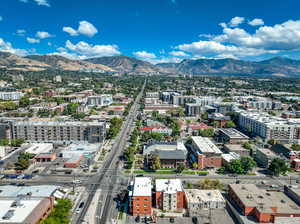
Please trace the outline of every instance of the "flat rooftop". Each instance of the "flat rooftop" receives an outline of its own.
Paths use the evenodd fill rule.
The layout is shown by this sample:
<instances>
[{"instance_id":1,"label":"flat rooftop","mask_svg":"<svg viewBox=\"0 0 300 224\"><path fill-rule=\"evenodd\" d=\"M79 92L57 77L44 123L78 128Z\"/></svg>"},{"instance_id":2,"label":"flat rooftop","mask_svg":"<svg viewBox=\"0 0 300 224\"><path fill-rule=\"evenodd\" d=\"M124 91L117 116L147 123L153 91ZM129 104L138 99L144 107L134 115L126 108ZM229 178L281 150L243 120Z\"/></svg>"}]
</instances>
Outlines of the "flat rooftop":
<instances>
[{"instance_id":1,"label":"flat rooftop","mask_svg":"<svg viewBox=\"0 0 300 224\"><path fill-rule=\"evenodd\" d=\"M207 137L195 136L191 136L192 140L197 147L199 151L201 151L203 153L209 153L222 154L221 150L208 138Z\"/></svg>"},{"instance_id":2,"label":"flat rooftop","mask_svg":"<svg viewBox=\"0 0 300 224\"><path fill-rule=\"evenodd\" d=\"M151 178L147 177L136 177L134 181L132 196L134 197L137 196L151 196L152 194L152 182Z\"/></svg>"},{"instance_id":3,"label":"flat rooftop","mask_svg":"<svg viewBox=\"0 0 300 224\"><path fill-rule=\"evenodd\" d=\"M43 199L39 199L21 200L19 202L20 206L16 206L12 207L12 205L15 200L6 200L0 199L0 223L24 223L25 220L38 205L42 200ZM8 219L3 219L3 218L10 210L11 212L11 217Z\"/></svg>"},{"instance_id":4,"label":"flat rooftop","mask_svg":"<svg viewBox=\"0 0 300 224\"><path fill-rule=\"evenodd\" d=\"M171 194L174 193L178 192L182 192L183 190L182 183L180 179L156 179L155 182L156 191L159 192L163 192Z\"/></svg>"},{"instance_id":5,"label":"flat rooftop","mask_svg":"<svg viewBox=\"0 0 300 224\"><path fill-rule=\"evenodd\" d=\"M239 138L237 139L243 138L248 139L250 138L236 129L234 128L222 128L218 130L220 131L226 135L231 138Z\"/></svg>"},{"instance_id":6,"label":"flat rooftop","mask_svg":"<svg viewBox=\"0 0 300 224\"><path fill-rule=\"evenodd\" d=\"M226 144L223 146L231 152L235 152L246 151L250 151L246 149L241 145L239 144Z\"/></svg>"},{"instance_id":7,"label":"flat rooftop","mask_svg":"<svg viewBox=\"0 0 300 224\"><path fill-rule=\"evenodd\" d=\"M193 204L205 202L224 202L225 204L225 200L219 190L209 190L191 189L186 189L185 192L188 203L193 203Z\"/></svg>"},{"instance_id":8,"label":"flat rooftop","mask_svg":"<svg viewBox=\"0 0 300 224\"><path fill-rule=\"evenodd\" d=\"M3 185L5 186L0 186L0 197L15 197L23 195L31 195L31 197L48 197L52 195L59 187L54 185L50 185L24 186L19 186Z\"/></svg>"},{"instance_id":9,"label":"flat rooftop","mask_svg":"<svg viewBox=\"0 0 300 224\"><path fill-rule=\"evenodd\" d=\"M269 213L274 213L274 209L270 209L276 207L277 209L276 213L289 214L300 214L300 207L291 199L287 195L282 192L268 191L261 189L259 189L256 185L252 184L229 184L230 187L235 193L246 207L256 207L260 212Z\"/></svg>"}]
</instances>

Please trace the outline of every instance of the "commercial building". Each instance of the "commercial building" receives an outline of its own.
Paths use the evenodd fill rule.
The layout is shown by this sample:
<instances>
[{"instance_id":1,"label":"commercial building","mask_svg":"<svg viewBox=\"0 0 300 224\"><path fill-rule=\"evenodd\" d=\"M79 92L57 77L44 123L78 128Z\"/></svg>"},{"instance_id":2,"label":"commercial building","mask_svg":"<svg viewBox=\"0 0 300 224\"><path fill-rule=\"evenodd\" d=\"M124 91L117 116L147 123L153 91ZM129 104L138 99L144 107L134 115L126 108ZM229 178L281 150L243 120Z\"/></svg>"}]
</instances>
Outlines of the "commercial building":
<instances>
[{"instance_id":1,"label":"commercial building","mask_svg":"<svg viewBox=\"0 0 300 224\"><path fill-rule=\"evenodd\" d=\"M217 122L217 127L223 128L224 127L225 127L227 122L231 120L230 116L226 116L220 113L213 113L208 115L208 118L210 122Z\"/></svg>"},{"instance_id":2,"label":"commercial building","mask_svg":"<svg viewBox=\"0 0 300 224\"><path fill-rule=\"evenodd\" d=\"M147 177L136 177L132 183L131 181L131 187L130 185L131 190L129 192L130 210L133 216L147 216L147 217L152 215L152 182L151 178Z\"/></svg>"},{"instance_id":3,"label":"commercial building","mask_svg":"<svg viewBox=\"0 0 300 224\"><path fill-rule=\"evenodd\" d=\"M51 162L55 160L57 158L56 153L42 153L38 154L38 155L34 157L34 161L37 163Z\"/></svg>"},{"instance_id":4,"label":"commercial building","mask_svg":"<svg viewBox=\"0 0 300 224\"><path fill-rule=\"evenodd\" d=\"M177 105L183 106L184 105L188 103L193 103L196 96L186 95L187 96L179 95L176 95L172 96L172 104Z\"/></svg>"},{"instance_id":5,"label":"commercial building","mask_svg":"<svg viewBox=\"0 0 300 224\"><path fill-rule=\"evenodd\" d=\"M279 140L286 143L293 142L298 142L300 139L300 119L286 119L269 115L269 114L264 113L248 112L244 111L239 114L239 119L238 123L240 127L249 132L253 134L261 137L266 140L272 139Z\"/></svg>"},{"instance_id":6,"label":"commercial building","mask_svg":"<svg viewBox=\"0 0 300 224\"><path fill-rule=\"evenodd\" d=\"M201 211L203 210L214 209L224 209L226 205L225 199L223 197L219 190L209 190L189 189L185 189L185 194L187 202L187 207L189 216L195 216L203 214Z\"/></svg>"},{"instance_id":7,"label":"commercial building","mask_svg":"<svg viewBox=\"0 0 300 224\"><path fill-rule=\"evenodd\" d=\"M83 159L83 155L75 155L72 157L67 159L65 163L64 161L64 167L67 168L77 168L80 164L81 160Z\"/></svg>"},{"instance_id":8,"label":"commercial building","mask_svg":"<svg viewBox=\"0 0 300 224\"><path fill-rule=\"evenodd\" d=\"M0 99L3 100L11 100L13 101L18 100L25 95L24 93L20 92L0 92Z\"/></svg>"},{"instance_id":9,"label":"commercial building","mask_svg":"<svg viewBox=\"0 0 300 224\"><path fill-rule=\"evenodd\" d=\"M240 159L241 156L238 154L234 152L229 152L231 153L225 153L221 155L222 159L222 164L223 166L227 164L233 160Z\"/></svg>"},{"instance_id":10,"label":"commercial building","mask_svg":"<svg viewBox=\"0 0 300 224\"><path fill-rule=\"evenodd\" d=\"M220 149L208 138L203 137L199 136L192 136L191 139L192 137L191 157L192 163L196 162L198 165L198 169L211 168L220 168L222 165L222 159L221 155L222 153Z\"/></svg>"},{"instance_id":11,"label":"commercial building","mask_svg":"<svg viewBox=\"0 0 300 224\"><path fill-rule=\"evenodd\" d=\"M300 208L294 199L291 199L286 193L275 191L269 191L260 189L253 184L230 184L228 193L230 200L241 214L244 216L251 216L255 218L259 223L294 223L293 220L300 216ZM277 222L278 217L283 222Z\"/></svg>"},{"instance_id":12,"label":"commercial building","mask_svg":"<svg viewBox=\"0 0 300 224\"><path fill-rule=\"evenodd\" d=\"M182 184L180 179L156 179L155 182L155 200L156 208L158 208L164 211L176 212L180 212L184 209L185 205L185 194L183 189Z\"/></svg>"},{"instance_id":13,"label":"commercial building","mask_svg":"<svg viewBox=\"0 0 300 224\"><path fill-rule=\"evenodd\" d=\"M51 197L47 198L34 198L30 197L4 198L0 198L0 223L9 224L38 224L48 216L54 207L54 198Z\"/></svg>"},{"instance_id":14,"label":"commercial building","mask_svg":"<svg viewBox=\"0 0 300 224\"><path fill-rule=\"evenodd\" d=\"M276 158L280 157L271 150L266 148L259 147L255 145L253 147L253 152L255 161L261 166L267 168L268 168L270 164L274 158Z\"/></svg>"},{"instance_id":15,"label":"commercial building","mask_svg":"<svg viewBox=\"0 0 300 224\"><path fill-rule=\"evenodd\" d=\"M159 98L159 92L146 92L146 98Z\"/></svg>"},{"instance_id":16,"label":"commercial building","mask_svg":"<svg viewBox=\"0 0 300 224\"><path fill-rule=\"evenodd\" d=\"M235 153L239 154L241 156L250 156L250 150L244 148L242 145L238 144L225 144L223 148L225 152L230 153L232 152Z\"/></svg>"},{"instance_id":17,"label":"commercial building","mask_svg":"<svg viewBox=\"0 0 300 224\"><path fill-rule=\"evenodd\" d=\"M218 133L217 137L218 141L219 141L226 144L239 144L247 142L249 139L250 138L236 129L232 128L220 128L222 129L218 129Z\"/></svg>"},{"instance_id":18,"label":"commercial building","mask_svg":"<svg viewBox=\"0 0 300 224\"><path fill-rule=\"evenodd\" d=\"M70 122L38 121L20 121L18 122L13 122L11 125L11 133L13 139L23 139L28 142L53 143L59 144L82 143L97 143L101 142L105 139L106 127L105 122Z\"/></svg>"},{"instance_id":19,"label":"commercial building","mask_svg":"<svg viewBox=\"0 0 300 224\"><path fill-rule=\"evenodd\" d=\"M99 144L71 144L60 152L60 156L64 159L69 159L74 157L81 156L87 158L92 158L95 153L100 149L101 145Z\"/></svg>"},{"instance_id":20,"label":"commercial building","mask_svg":"<svg viewBox=\"0 0 300 224\"><path fill-rule=\"evenodd\" d=\"M112 95L108 94L104 94L106 95L98 95L88 96L87 99L87 105L92 106L107 106L112 104L113 100Z\"/></svg>"},{"instance_id":21,"label":"commercial building","mask_svg":"<svg viewBox=\"0 0 300 224\"><path fill-rule=\"evenodd\" d=\"M187 150L183 143L181 142L156 142L148 144L145 148L144 147L143 154L146 159L146 163L150 165L153 156L156 155L160 158L161 168L176 168L181 164L186 165L187 154Z\"/></svg>"},{"instance_id":22,"label":"commercial building","mask_svg":"<svg viewBox=\"0 0 300 224\"><path fill-rule=\"evenodd\" d=\"M53 151L53 144L47 143L37 143L35 144L31 144L30 147L25 150L25 152L30 154L37 155L43 153L48 153L52 151Z\"/></svg>"},{"instance_id":23,"label":"commercial building","mask_svg":"<svg viewBox=\"0 0 300 224\"><path fill-rule=\"evenodd\" d=\"M161 104L157 104L159 105L145 105L145 107L143 111L145 113L153 113L151 112L156 111L160 114L164 114L171 110L177 109L180 107L176 105Z\"/></svg>"}]
</instances>

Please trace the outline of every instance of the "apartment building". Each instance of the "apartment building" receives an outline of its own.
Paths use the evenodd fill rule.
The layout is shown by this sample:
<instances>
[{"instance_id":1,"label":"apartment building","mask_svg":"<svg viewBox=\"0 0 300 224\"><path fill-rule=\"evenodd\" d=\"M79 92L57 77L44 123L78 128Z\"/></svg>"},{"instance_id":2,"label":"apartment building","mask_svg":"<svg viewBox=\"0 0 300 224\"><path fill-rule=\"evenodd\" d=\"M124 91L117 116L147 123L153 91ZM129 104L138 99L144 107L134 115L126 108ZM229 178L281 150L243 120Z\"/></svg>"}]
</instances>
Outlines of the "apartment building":
<instances>
[{"instance_id":1,"label":"apartment building","mask_svg":"<svg viewBox=\"0 0 300 224\"><path fill-rule=\"evenodd\" d=\"M20 121L16 122L11 122L11 135L13 139L23 139L28 142L53 143L59 144L82 143L97 143L101 142L105 139L106 127L105 122L67 122L45 121Z\"/></svg>"},{"instance_id":2,"label":"apartment building","mask_svg":"<svg viewBox=\"0 0 300 224\"><path fill-rule=\"evenodd\" d=\"M131 190L129 192L130 210L133 216L147 216L147 217L152 215L152 183L151 178L147 177L136 177L132 183L131 181L131 187L130 185Z\"/></svg>"},{"instance_id":3,"label":"apartment building","mask_svg":"<svg viewBox=\"0 0 300 224\"><path fill-rule=\"evenodd\" d=\"M18 100L25 95L23 94L25 93L19 92L0 92L0 99L3 100Z\"/></svg>"},{"instance_id":4,"label":"apartment building","mask_svg":"<svg viewBox=\"0 0 300 224\"><path fill-rule=\"evenodd\" d=\"M87 99L87 105L92 106L107 106L112 104L113 100L112 95L108 94L104 94L102 95L98 95L88 96Z\"/></svg>"},{"instance_id":5,"label":"apartment building","mask_svg":"<svg viewBox=\"0 0 300 224\"><path fill-rule=\"evenodd\" d=\"M196 116L200 116L201 114L202 108L201 110L202 106L202 105L198 103L187 103L185 106L185 112L187 116L191 116L195 117Z\"/></svg>"},{"instance_id":6,"label":"apartment building","mask_svg":"<svg viewBox=\"0 0 300 224\"><path fill-rule=\"evenodd\" d=\"M269 114L264 113L248 112L244 111L239 114L239 118L238 123L240 127L255 135L259 136L266 140L273 139L288 143L291 142L299 142L300 138L300 119L286 119L269 115Z\"/></svg>"},{"instance_id":7,"label":"apartment building","mask_svg":"<svg viewBox=\"0 0 300 224\"><path fill-rule=\"evenodd\" d=\"M175 105L181 105L181 106L186 104L189 103L193 103L195 98L196 98L196 96L188 95L185 96L181 95L174 95L172 98L172 103Z\"/></svg>"},{"instance_id":8,"label":"apartment building","mask_svg":"<svg viewBox=\"0 0 300 224\"><path fill-rule=\"evenodd\" d=\"M215 209L224 209L226 205L225 199L223 197L220 191L218 190L210 190L190 189L186 189L185 192L187 203L188 214L191 216L195 216L203 214L202 210Z\"/></svg>"},{"instance_id":9,"label":"apartment building","mask_svg":"<svg viewBox=\"0 0 300 224\"><path fill-rule=\"evenodd\" d=\"M193 163L196 162L198 165L198 169L211 168L220 168L222 165L222 156L221 158L222 153L220 149L208 138L199 136L192 136L192 141L190 158Z\"/></svg>"},{"instance_id":10,"label":"apartment building","mask_svg":"<svg viewBox=\"0 0 300 224\"><path fill-rule=\"evenodd\" d=\"M155 182L155 198L156 208L158 208L165 211L176 212L181 212L185 206L185 195L182 184L180 179L156 179Z\"/></svg>"}]
</instances>

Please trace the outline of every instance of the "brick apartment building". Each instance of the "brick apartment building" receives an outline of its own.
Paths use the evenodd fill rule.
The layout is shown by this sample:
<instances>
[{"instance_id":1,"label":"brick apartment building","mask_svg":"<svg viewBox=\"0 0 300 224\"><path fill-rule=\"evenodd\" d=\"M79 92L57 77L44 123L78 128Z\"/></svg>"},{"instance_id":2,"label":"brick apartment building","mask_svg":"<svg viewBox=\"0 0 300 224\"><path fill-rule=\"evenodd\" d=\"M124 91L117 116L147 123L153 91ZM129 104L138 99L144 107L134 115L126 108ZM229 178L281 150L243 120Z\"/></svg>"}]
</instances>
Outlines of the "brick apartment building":
<instances>
[{"instance_id":1,"label":"brick apartment building","mask_svg":"<svg viewBox=\"0 0 300 224\"><path fill-rule=\"evenodd\" d=\"M220 149L208 138L203 137L199 136L192 136L191 159L192 162L196 162L198 165L198 169L211 168L220 168L222 165L222 156L221 158L222 153Z\"/></svg>"},{"instance_id":2,"label":"brick apartment building","mask_svg":"<svg viewBox=\"0 0 300 224\"><path fill-rule=\"evenodd\" d=\"M137 177L131 184L131 191L129 192L130 202L130 209L133 216L138 216L147 217L152 215L152 185L151 178L147 177Z\"/></svg>"},{"instance_id":3,"label":"brick apartment building","mask_svg":"<svg viewBox=\"0 0 300 224\"><path fill-rule=\"evenodd\" d=\"M156 179L155 184L155 200L156 208L158 208L165 211L177 212L181 212L185 207L186 209L186 201L185 194L183 189L182 184L180 179Z\"/></svg>"}]
</instances>

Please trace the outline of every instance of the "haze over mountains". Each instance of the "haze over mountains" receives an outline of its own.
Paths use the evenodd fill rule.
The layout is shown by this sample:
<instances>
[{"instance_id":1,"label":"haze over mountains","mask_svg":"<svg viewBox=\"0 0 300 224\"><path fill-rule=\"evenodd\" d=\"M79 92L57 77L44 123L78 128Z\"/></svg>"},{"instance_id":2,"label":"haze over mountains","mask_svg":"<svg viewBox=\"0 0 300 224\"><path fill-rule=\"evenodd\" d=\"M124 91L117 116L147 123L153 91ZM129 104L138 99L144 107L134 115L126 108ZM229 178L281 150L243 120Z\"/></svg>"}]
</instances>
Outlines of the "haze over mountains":
<instances>
[{"instance_id":1,"label":"haze over mountains","mask_svg":"<svg viewBox=\"0 0 300 224\"><path fill-rule=\"evenodd\" d=\"M32 71L51 70L74 71L98 71L128 73L145 73L154 74L159 73L178 74L209 75L259 75L282 76L300 76L300 61L282 57L277 57L258 62L247 61L231 59L200 59L194 60L186 59L178 63L163 63L155 65L145 61L139 60L135 58L121 55L120 56L102 57L94 58L83 60L73 60L57 55L30 55L25 57L21 57L10 53L0 52L0 69L9 70Z\"/></svg>"}]
</instances>

